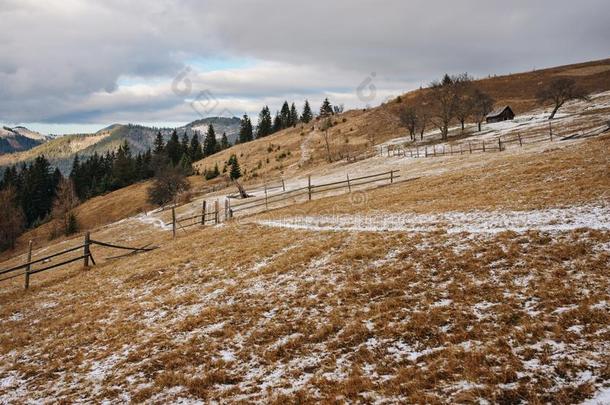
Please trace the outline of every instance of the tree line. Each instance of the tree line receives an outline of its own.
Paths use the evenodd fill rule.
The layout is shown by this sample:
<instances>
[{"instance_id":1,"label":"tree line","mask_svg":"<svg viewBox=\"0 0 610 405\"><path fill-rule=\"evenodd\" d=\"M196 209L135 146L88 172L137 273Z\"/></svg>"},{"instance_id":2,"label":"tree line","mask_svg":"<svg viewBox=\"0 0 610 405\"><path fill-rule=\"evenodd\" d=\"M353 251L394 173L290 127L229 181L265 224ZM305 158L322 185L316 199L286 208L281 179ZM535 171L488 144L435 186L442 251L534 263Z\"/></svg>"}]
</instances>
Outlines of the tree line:
<instances>
[{"instance_id":1,"label":"tree line","mask_svg":"<svg viewBox=\"0 0 610 405\"><path fill-rule=\"evenodd\" d=\"M241 120L240 125L239 135L237 143L245 143L257 139L265 137L287 128L294 127L300 123L305 124L310 122L315 118L308 100L305 100L303 108L300 115L294 102L289 106L288 100L284 102L280 110L276 112L275 117L272 116L270 108L266 105L263 107L258 116L258 122L255 128L251 120L247 114L244 114ZM327 97L323 102L320 108L320 117L324 117L343 112L343 106L332 106Z\"/></svg>"},{"instance_id":2,"label":"tree line","mask_svg":"<svg viewBox=\"0 0 610 405\"><path fill-rule=\"evenodd\" d=\"M465 129L465 123L470 119L474 120L479 131L488 114L492 113L495 102L493 98L479 87L470 75L464 73L456 75L445 74L441 80L432 82L419 100L419 105L409 105L399 110L398 117L401 123L409 132L410 137L413 142L418 134L422 140L426 128L431 124L440 131L442 140L447 140L451 122L459 122L462 133ZM578 87L573 79L565 78L558 78L553 80L536 94L537 101L541 104L552 100L554 107L548 119L553 119L558 110L568 101L574 99L588 100L586 93ZM400 96L397 101L402 102Z\"/></svg>"}]
</instances>

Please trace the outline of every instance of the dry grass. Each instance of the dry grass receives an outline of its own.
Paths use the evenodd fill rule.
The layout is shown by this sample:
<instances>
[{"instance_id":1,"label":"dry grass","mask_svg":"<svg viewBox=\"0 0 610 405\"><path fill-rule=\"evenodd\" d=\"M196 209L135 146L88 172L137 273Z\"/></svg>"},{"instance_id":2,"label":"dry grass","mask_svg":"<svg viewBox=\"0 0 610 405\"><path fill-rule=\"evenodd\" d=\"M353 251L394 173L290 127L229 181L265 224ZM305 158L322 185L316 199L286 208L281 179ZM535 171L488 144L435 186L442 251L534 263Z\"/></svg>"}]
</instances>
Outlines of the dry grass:
<instances>
[{"instance_id":1,"label":"dry grass","mask_svg":"<svg viewBox=\"0 0 610 405\"><path fill-rule=\"evenodd\" d=\"M591 202L610 201L610 158L607 152L610 147L610 134L568 148L554 149L535 154L525 152L512 155L492 154L448 157L436 162L423 161L401 170L402 179L416 177L420 166L433 163L443 168L442 173L380 189L360 192L358 196L348 194L319 200L275 211L266 216L273 218L297 212L304 214L334 214L372 211L429 213L433 212L506 209L521 210L586 204Z\"/></svg>"},{"instance_id":2,"label":"dry grass","mask_svg":"<svg viewBox=\"0 0 610 405\"><path fill-rule=\"evenodd\" d=\"M0 390L1 397L33 400L53 397L60 400L169 402L180 398L227 401L332 402L339 400L385 400L420 403L475 402L480 398L505 404L525 399L531 402L573 403L588 397L608 376L608 277L607 273L609 232L577 231L550 236L534 231L523 234L506 233L491 237L454 237L440 231L424 234L313 234L282 230L273 232L250 225L231 225L190 234L154 252L97 267L85 272L75 271L60 283L48 283L25 294L18 292L0 295L2 374L18 380L25 392L6 382Z\"/></svg>"}]
</instances>

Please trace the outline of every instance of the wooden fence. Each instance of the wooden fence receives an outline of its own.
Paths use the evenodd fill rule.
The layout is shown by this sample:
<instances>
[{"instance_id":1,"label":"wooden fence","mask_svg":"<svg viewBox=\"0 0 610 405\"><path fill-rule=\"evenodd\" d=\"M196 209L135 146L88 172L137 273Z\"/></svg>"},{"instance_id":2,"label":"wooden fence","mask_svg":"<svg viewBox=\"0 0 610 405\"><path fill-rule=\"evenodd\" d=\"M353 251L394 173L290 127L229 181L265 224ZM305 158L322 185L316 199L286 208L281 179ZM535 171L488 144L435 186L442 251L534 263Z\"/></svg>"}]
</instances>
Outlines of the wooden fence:
<instances>
[{"instance_id":1,"label":"wooden fence","mask_svg":"<svg viewBox=\"0 0 610 405\"><path fill-rule=\"evenodd\" d=\"M305 201L311 201L314 196L318 194L340 189L347 189L349 193L354 188L363 185L382 181L392 184L400 177L398 171L392 170L392 171L370 175L350 178L349 174L346 175L346 180L343 180L320 184L312 184L311 176L308 177L308 182L307 186L271 195L266 192L264 196L254 198L250 198L237 203L229 203L227 210L228 217L232 218L236 213L251 210L263 208L263 212L269 209L273 204L275 208L279 208L277 203L283 203L287 201L294 201L295 204L297 198L301 198ZM286 206L291 204L284 204L281 206Z\"/></svg>"},{"instance_id":2,"label":"wooden fence","mask_svg":"<svg viewBox=\"0 0 610 405\"><path fill-rule=\"evenodd\" d=\"M497 152L504 151L507 145L514 144L518 144L521 148L525 145L548 141L552 141L559 138L553 132L553 128L549 124L548 133L535 134L529 135L523 135L516 133L500 136L493 140L468 141L453 145L436 145L406 148L400 145L389 145L385 148L388 157L392 156L418 158L437 157L457 154L457 155L477 153ZM379 153L384 156L384 149L382 145Z\"/></svg>"},{"instance_id":3,"label":"wooden fence","mask_svg":"<svg viewBox=\"0 0 610 405\"><path fill-rule=\"evenodd\" d=\"M88 231L84 236L83 244L34 260L32 260L32 252L33 242L29 241L27 259L25 263L4 270L0 270L0 281L10 280L17 277L24 276L24 285L25 289L29 289L30 277L35 274L50 270L82 260L85 268L89 267L90 262L94 265L96 264L91 251L91 245L97 245L109 248L125 250L129 250L131 254L148 251L155 249L154 247L144 247L138 248L122 246L94 240L90 239L90 234ZM77 252L77 256L64 259L61 262L47 265L53 259L66 256L74 253ZM45 265L42 267L35 268L35 265ZM124 255L113 257L115 258L124 256Z\"/></svg>"},{"instance_id":4,"label":"wooden fence","mask_svg":"<svg viewBox=\"0 0 610 405\"><path fill-rule=\"evenodd\" d=\"M184 231L193 226L204 226L210 224L216 225L232 218L235 214L250 211L250 213L263 212L273 208L278 208L298 203L297 199L300 198L304 201L310 201L318 194L345 188L350 193L355 187L378 182L394 183L401 177L395 169L387 172L352 178L347 174L345 180L319 184L313 184L309 175L307 186L287 191L283 180L277 186L264 186L264 196L249 198L236 203L230 202L235 198L226 198L222 210L218 199L209 204L206 200L202 201L201 213L180 217L176 215L175 207L171 207L172 213L171 223L173 237L175 238L179 229ZM280 188L284 191L270 195L269 191Z\"/></svg>"}]
</instances>

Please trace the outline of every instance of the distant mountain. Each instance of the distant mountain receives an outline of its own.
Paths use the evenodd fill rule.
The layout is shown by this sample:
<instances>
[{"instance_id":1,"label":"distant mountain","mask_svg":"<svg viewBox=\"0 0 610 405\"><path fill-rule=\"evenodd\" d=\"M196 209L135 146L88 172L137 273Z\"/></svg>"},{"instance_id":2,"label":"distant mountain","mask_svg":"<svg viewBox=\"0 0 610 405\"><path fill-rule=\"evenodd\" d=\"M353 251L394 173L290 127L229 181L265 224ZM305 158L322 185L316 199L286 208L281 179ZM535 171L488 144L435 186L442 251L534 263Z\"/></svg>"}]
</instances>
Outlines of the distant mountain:
<instances>
[{"instance_id":1,"label":"distant mountain","mask_svg":"<svg viewBox=\"0 0 610 405\"><path fill-rule=\"evenodd\" d=\"M197 131L201 134L205 134L207 131L210 124L212 124L215 130L217 137L220 138L224 132L226 134L228 139L232 144L238 139L240 124L240 118L234 117L230 118L222 117L211 117L194 121L181 128L188 128Z\"/></svg>"},{"instance_id":2,"label":"distant mountain","mask_svg":"<svg viewBox=\"0 0 610 405\"><path fill-rule=\"evenodd\" d=\"M17 127L13 128L7 127L2 127L0 130L0 155L17 152L26 151L35 147L43 143L47 140L47 137L37 132L31 131L24 127Z\"/></svg>"},{"instance_id":3,"label":"distant mountain","mask_svg":"<svg viewBox=\"0 0 610 405\"><path fill-rule=\"evenodd\" d=\"M53 166L57 167L65 174L69 173L75 155L77 154L81 157L87 157L96 153L101 154L118 149L123 142L127 140L133 153L143 152L152 147L157 133L161 132L165 142L170 138L173 128L157 128L131 124L113 124L92 134L84 134L68 135L52 138L41 135L43 140L37 140L20 135L18 131L33 137L37 134L22 127L15 129L4 129L12 138L3 143L3 139L0 135L0 168L18 163L31 161L37 156L42 154L50 161ZM221 137L223 132L226 132L228 139L233 143L238 136L240 119L236 117L231 118L219 117L213 117L195 121L175 129L181 138L185 132L190 139L196 131L202 143L210 123L214 126L217 138Z\"/></svg>"}]
</instances>

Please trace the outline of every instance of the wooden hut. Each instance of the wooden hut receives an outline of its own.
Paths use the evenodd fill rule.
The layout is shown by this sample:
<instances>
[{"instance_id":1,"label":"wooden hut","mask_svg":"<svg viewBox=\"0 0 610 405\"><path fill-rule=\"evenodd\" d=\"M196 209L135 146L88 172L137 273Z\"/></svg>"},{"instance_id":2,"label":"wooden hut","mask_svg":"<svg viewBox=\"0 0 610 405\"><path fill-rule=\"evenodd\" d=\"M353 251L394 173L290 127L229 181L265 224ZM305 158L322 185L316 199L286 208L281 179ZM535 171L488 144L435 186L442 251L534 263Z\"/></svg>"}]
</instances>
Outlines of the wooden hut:
<instances>
[{"instance_id":1,"label":"wooden hut","mask_svg":"<svg viewBox=\"0 0 610 405\"><path fill-rule=\"evenodd\" d=\"M489 123L499 122L514 119L515 115L510 106L504 106L497 109L492 112L486 116L486 122Z\"/></svg>"}]
</instances>

